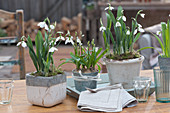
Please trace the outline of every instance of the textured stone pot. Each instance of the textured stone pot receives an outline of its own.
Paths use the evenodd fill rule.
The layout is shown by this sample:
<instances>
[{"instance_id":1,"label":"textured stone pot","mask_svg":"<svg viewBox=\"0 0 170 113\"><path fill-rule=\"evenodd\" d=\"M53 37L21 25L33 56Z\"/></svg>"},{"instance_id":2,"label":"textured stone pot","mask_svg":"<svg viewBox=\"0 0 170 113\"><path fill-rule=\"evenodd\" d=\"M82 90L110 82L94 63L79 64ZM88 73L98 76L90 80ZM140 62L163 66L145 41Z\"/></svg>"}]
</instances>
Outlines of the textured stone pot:
<instances>
[{"instance_id":1,"label":"textured stone pot","mask_svg":"<svg viewBox=\"0 0 170 113\"><path fill-rule=\"evenodd\" d=\"M169 69L170 69L170 58L164 58L160 56L158 57L158 61L160 69L166 69L164 70Z\"/></svg>"},{"instance_id":2,"label":"textured stone pot","mask_svg":"<svg viewBox=\"0 0 170 113\"><path fill-rule=\"evenodd\" d=\"M26 84L27 94L27 98L30 103L34 105L37 105L45 107L50 107L60 103L66 98L66 75L59 74L55 76L49 77L34 76L29 74L26 74Z\"/></svg>"},{"instance_id":3,"label":"textured stone pot","mask_svg":"<svg viewBox=\"0 0 170 113\"><path fill-rule=\"evenodd\" d=\"M109 80L111 85L118 83L122 83L123 87L126 89L132 88L133 86L133 77L135 77L139 76L142 62L144 61L144 57L142 56L139 58L131 59L120 61L108 59L105 58L104 60L106 64L107 71L109 76Z\"/></svg>"},{"instance_id":4,"label":"textured stone pot","mask_svg":"<svg viewBox=\"0 0 170 113\"><path fill-rule=\"evenodd\" d=\"M79 92L84 91L87 89L84 87L92 88L90 89L95 89L97 85L97 81L93 80L79 80L75 79L74 81L76 90L81 91ZM98 71L90 73L82 73L83 76L89 76L94 77L98 75ZM80 77L80 76L79 72L78 72L74 70L72 72L74 76Z\"/></svg>"}]
</instances>

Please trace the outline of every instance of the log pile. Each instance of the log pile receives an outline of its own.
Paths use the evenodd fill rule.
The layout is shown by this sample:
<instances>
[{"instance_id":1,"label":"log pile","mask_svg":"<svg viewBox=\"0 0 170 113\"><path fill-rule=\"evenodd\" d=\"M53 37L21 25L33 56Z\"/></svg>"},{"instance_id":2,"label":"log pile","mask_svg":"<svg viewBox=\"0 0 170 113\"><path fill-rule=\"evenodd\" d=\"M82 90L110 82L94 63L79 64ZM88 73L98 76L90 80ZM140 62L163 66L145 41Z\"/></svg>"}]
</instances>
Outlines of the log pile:
<instances>
[{"instance_id":1,"label":"log pile","mask_svg":"<svg viewBox=\"0 0 170 113\"><path fill-rule=\"evenodd\" d=\"M74 35L76 31L77 32L80 33L81 29L81 22L82 14L80 14L82 13L78 14L78 16L76 16L71 19L70 19L66 17L64 17L62 18L60 23L57 23L55 30L55 32L60 31L64 32L66 34L68 30L70 31L71 35L75 36ZM34 40L36 35L38 31L39 30L43 32L44 29L42 29L36 25L40 22L38 22L33 19L30 20L26 22L24 22L24 24L25 36L29 36L28 35ZM18 21L10 19L12 20L1 20L0 23L0 28L4 30L6 31L4 32L6 32L8 36L16 36L17 34L17 22Z\"/></svg>"}]
</instances>

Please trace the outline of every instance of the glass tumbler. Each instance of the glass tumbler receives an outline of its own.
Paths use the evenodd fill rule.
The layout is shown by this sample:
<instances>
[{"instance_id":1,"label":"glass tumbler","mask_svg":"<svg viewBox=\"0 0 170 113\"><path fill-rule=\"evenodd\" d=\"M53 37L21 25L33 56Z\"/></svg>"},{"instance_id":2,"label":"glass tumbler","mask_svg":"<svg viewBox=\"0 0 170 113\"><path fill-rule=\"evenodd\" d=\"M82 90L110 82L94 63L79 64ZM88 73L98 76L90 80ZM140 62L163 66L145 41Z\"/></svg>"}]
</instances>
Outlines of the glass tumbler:
<instances>
[{"instance_id":1,"label":"glass tumbler","mask_svg":"<svg viewBox=\"0 0 170 113\"><path fill-rule=\"evenodd\" d=\"M8 79L0 79L0 104L9 104L11 102L13 90L14 85L13 84L13 80L11 79L6 80Z\"/></svg>"},{"instance_id":2,"label":"glass tumbler","mask_svg":"<svg viewBox=\"0 0 170 113\"><path fill-rule=\"evenodd\" d=\"M147 102L150 89L151 82L151 78L149 77L137 77L133 78L133 84L134 90L134 94L136 98L139 103Z\"/></svg>"},{"instance_id":3,"label":"glass tumbler","mask_svg":"<svg viewBox=\"0 0 170 113\"><path fill-rule=\"evenodd\" d=\"M170 70L164 69L165 68L161 69L153 69L154 73L155 90L156 94L155 92L156 96L156 101L158 102L165 103L169 103L170 101Z\"/></svg>"}]
</instances>

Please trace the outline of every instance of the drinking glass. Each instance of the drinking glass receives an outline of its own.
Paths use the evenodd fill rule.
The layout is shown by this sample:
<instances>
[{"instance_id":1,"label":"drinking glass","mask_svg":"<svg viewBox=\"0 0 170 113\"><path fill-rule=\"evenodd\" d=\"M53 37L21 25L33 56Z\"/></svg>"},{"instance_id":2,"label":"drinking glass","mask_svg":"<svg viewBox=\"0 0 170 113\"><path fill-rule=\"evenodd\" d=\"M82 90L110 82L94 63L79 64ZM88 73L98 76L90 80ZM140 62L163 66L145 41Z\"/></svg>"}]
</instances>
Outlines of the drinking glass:
<instances>
[{"instance_id":1,"label":"drinking glass","mask_svg":"<svg viewBox=\"0 0 170 113\"><path fill-rule=\"evenodd\" d=\"M0 79L0 104L9 104L11 102L13 90L14 85L13 84L13 80L11 79Z\"/></svg>"},{"instance_id":2,"label":"drinking glass","mask_svg":"<svg viewBox=\"0 0 170 113\"><path fill-rule=\"evenodd\" d=\"M136 77L134 78L133 79L133 84L134 90L134 94L136 98L139 103L146 102L147 102L150 89L151 82L151 78L149 77Z\"/></svg>"},{"instance_id":3,"label":"drinking glass","mask_svg":"<svg viewBox=\"0 0 170 113\"><path fill-rule=\"evenodd\" d=\"M154 69L154 77L155 87L156 101L158 102L165 103L169 103L170 101L170 70L167 70L167 68L164 68L160 69Z\"/></svg>"}]
</instances>

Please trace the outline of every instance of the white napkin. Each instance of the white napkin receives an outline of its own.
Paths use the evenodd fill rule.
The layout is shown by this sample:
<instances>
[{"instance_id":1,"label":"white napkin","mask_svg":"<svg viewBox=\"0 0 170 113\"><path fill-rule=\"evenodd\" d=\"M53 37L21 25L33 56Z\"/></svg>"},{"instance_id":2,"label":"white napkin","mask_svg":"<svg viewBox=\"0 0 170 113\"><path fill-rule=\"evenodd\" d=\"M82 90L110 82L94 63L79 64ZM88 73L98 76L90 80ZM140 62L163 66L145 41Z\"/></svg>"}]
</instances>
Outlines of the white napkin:
<instances>
[{"instance_id":1,"label":"white napkin","mask_svg":"<svg viewBox=\"0 0 170 113\"><path fill-rule=\"evenodd\" d=\"M112 112L118 112L122 111L122 108L127 107L132 107L137 105L137 100L121 87L120 88L109 90L105 90L99 91L96 93L92 93L89 91L85 91L81 92L77 105L78 109L82 111L95 111ZM120 86L120 84L118 84L117 86ZM112 86L115 87L116 86L115 85Z\"/></svg>"}]
</instances>

